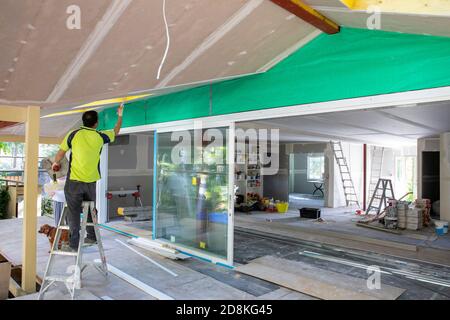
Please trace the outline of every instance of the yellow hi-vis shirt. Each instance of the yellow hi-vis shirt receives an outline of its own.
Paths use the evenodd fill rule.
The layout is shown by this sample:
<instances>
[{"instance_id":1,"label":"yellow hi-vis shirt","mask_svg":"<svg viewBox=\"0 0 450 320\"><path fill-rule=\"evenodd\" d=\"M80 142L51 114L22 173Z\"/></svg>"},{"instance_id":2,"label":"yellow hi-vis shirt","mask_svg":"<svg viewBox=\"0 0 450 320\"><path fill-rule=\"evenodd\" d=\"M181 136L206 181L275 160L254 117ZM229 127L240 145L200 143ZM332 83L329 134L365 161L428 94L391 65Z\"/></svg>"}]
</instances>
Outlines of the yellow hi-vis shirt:
<instances>
[{"instance_id":1,"label":"yellow hi-vis shirt","mask_svg":"<svg viewBox=\"0 0 450 320\"><path fill-rule=\"evenodd\" d=\"M61 144L59 148L67 152L70 148L71 150L69 165L68 179L71 180L89 183L95 182L100 179L100 156L103 145L114 141L115 135L114 130L100 131L95 130L95 129L82 126L80 129L74 130L68 133Z\"/></svg>"}]
</instances>

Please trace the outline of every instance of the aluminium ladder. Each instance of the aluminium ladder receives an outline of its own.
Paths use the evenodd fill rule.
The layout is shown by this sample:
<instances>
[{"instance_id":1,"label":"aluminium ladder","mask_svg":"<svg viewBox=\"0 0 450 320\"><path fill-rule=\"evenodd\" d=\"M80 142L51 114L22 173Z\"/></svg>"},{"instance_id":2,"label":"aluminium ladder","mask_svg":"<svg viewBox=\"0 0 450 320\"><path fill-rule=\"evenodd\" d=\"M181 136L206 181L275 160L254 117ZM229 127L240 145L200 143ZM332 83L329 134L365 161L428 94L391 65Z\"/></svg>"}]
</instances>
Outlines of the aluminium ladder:
<instances>
[{"instance_id":1,"label":"aluminium ladder","mask_svg":"<svg viewBox=\"0 0 450 320\"><path fill-rule=\"evenodd\" d=\"M380 178L373 193L372 197L367 208L366 214L369 214L373 209L376 213L376 217L378 217L388 205L388 201L391 199L395 199L392 183L391 179L382 179Z\"/></svg>"},{"instance_id":2,"label":"aluminium ladder","mask_svg":"<svg viewBox=\"0 0 450 320\"><path fill-rule=\"evenodd\" d=\"M75 294L75 290L81 288L81 274L88 265L92 265L100 271L105 276L107 276L108 271L100 234L97 224L97 213L94 207L94 201L87 201L82 204L83 212L81 219L80 236L78 251L72 252L59 249L59 243L61 236L63 230L69 230L69 226L65 224L68 211L67 207L65 207L61 216L57 229L54 241L51 250L38 298L40 300L42 300L46 291L56 282L60 282L64 283L73 301ZM92 226L95 232L99 253L101 260L101 264L89 263L83 263L83 250L90 245L84 243L87 226ZM61 275L49 275L52 271L55 262L54 259L58 256L71 256L75 258L75 264L68 267L66 271L69 275L59 276ZM88 215L90 211L92 218L92 222L88 222Z\"/></svg>"},{"instance_id":3,"label":"aluminium ladder","mask_svg":"<svg viewBox=\"0 0 450 320\"><path fill-rule=\"evenodd\" d=\"M351 176L348 164L343 152L342 145L340 141L335 142L330 140L331 147L333 151L336 161L339 167L342 183L343 188L347 207L351 205L351 204L355 204L359 207L360 206Z\"/></svg>"},{"instance_id":4,"label":"aluminium ladder","mask_svg":"<svg viewBox=\"0 0 450 320\"><path fill-rule=\"evenodd\" d=\"M372 195L382 174L382 170L384 155L385 148L381 147L373 146L371 152L372 150L371 165L371 170L370 177L368 195Z\"/></svg>"}]
</instances>

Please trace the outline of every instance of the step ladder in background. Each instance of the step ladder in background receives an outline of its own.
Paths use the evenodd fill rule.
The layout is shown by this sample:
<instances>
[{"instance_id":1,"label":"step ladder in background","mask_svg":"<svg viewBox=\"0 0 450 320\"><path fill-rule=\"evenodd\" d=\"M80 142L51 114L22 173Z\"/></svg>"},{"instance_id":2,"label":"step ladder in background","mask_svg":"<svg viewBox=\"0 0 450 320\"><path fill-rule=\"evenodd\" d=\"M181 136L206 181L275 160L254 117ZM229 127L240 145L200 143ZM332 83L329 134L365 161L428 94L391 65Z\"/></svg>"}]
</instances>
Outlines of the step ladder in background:
<instances>
[{"instance_id":1,"label":"step ladder in background","mask_svg":"<svg viewBox=\"0 0 450 320\"><path fill-rule=\"evenodd\" d=\"M382 174L382 170L384 155L385 148L384 147L372 146L371 151L372 152L370 168L371 166L368 195L372 195Z\"/></svg>"},{"instance_id":2,"label":"step ladder in background","mask_svg":"<svg viewBox=\"0 0 450 320\"><path fill-rule=\"evenodd\" d=\"M395 199L395 197L392 185L392 181L389 179L382 179L380 178L377 183L371 199L367 208L366 215L374 211L377 217L381 214L388 205L389 199Z\"/></svg>"},{"instance_id":3,"label":"step ladder in background","mask_svg":"<svg viewBox=\"0 0 450 320\"><path fill-rule=\"evenodd\" d=\"M352 178L350 172L348 164L343 152L342 145L340 141L334 142L336 141L330 141L331 146L337 163L339 167L342 183L343 188L347 207L353 205L360 206Z\"/></svg>"},{"instance_id":4,"label":"step ladder in background","mask_svg":"<svg viewBox=\"0 0 450 320\"><path fill-rule=\"evenodd\" d=\"M80 240L77 252L72 252L64 249L62 244L60 249L58 244L63 230L70 230L66 222L69 208L65 207L61 216L57 229L54 241L51 250L38 298L40 300L42 300L46 291L56 282L64 283L73 300L75 296L75 290L81 288L81 277L82 273L87 266L91 265L95 267L105 276L107 276L107 266L99 230L97 224L97 214L94 208L94 202L83 202L83 213L81 218L80 235ZM94 227L98 249L101 260L101 264L89 263L83 263L83 252L85 248L89 246L84 243L87 225ZM70 256L74 258L74 265L67 265L66 275L52 275L56 257ZM92 222L88 222L88 215L91 211Z\"/></svg>"}]
</instances>

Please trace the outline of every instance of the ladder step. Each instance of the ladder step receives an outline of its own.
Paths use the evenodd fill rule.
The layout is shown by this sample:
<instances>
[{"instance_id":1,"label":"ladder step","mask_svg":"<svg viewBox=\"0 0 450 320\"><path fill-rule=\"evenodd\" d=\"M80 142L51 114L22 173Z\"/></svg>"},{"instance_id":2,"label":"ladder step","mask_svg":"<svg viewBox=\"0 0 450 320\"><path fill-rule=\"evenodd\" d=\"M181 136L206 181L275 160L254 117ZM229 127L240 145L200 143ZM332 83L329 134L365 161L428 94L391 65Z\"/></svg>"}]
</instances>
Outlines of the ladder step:
<instances>
[{"instance_id":1,"label":"ladder step","mask_svg":"<svg viewBox=\"0 0 450 320\"><path fill-rule=\"evenodd\" d=\"M43 280L47 281L64 282L65 282L70 278L67 276L48 276Z\"/></svg>"},{"instance_id":2,"label":"ladder step","mask_svg":"<svg viewBox=\"0 0 450 320\"><path fill-rule=\"evenodd\" d=\"M77 256L78 254L78 252L72 252L60 250L56 250L50 253L53 255L57 255L72 256Z\"/></svg>"},{"instance_id":3,"label":"ladder step","mask_svg":"<svg viewBox=\"0 0 450 320\"><path fill-rule=\"evenodd\" d=\"M69 226L62 226L58 227L58 229L63 230L69 230ZM95 223L88 223L85 225L90 226L95 226Z\"/></svg>"}]
</instances>

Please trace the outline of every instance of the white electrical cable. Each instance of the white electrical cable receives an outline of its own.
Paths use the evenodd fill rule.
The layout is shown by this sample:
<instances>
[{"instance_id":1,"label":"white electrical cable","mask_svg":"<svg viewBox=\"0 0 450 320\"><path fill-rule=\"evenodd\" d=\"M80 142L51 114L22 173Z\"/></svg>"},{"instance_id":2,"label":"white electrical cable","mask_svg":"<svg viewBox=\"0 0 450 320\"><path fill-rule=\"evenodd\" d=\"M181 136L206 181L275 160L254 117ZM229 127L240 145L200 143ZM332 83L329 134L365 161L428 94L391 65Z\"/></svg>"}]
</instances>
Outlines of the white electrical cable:
<instances>
[{"instance_id":1,"label":"white electrical cable","mask_svg":"<svg viewBox=\"0 0 450 320\"><path fill-rule=\"evenodd\" d=\"M163 16L166 29L166 33L167 41L166 49L162 60L158 70L157 79L158 81L160 78L161 71L167 57L170 46L170 36L168 23L166 13L166 0L163 0Z\"/></svg>"}]
</instances>

